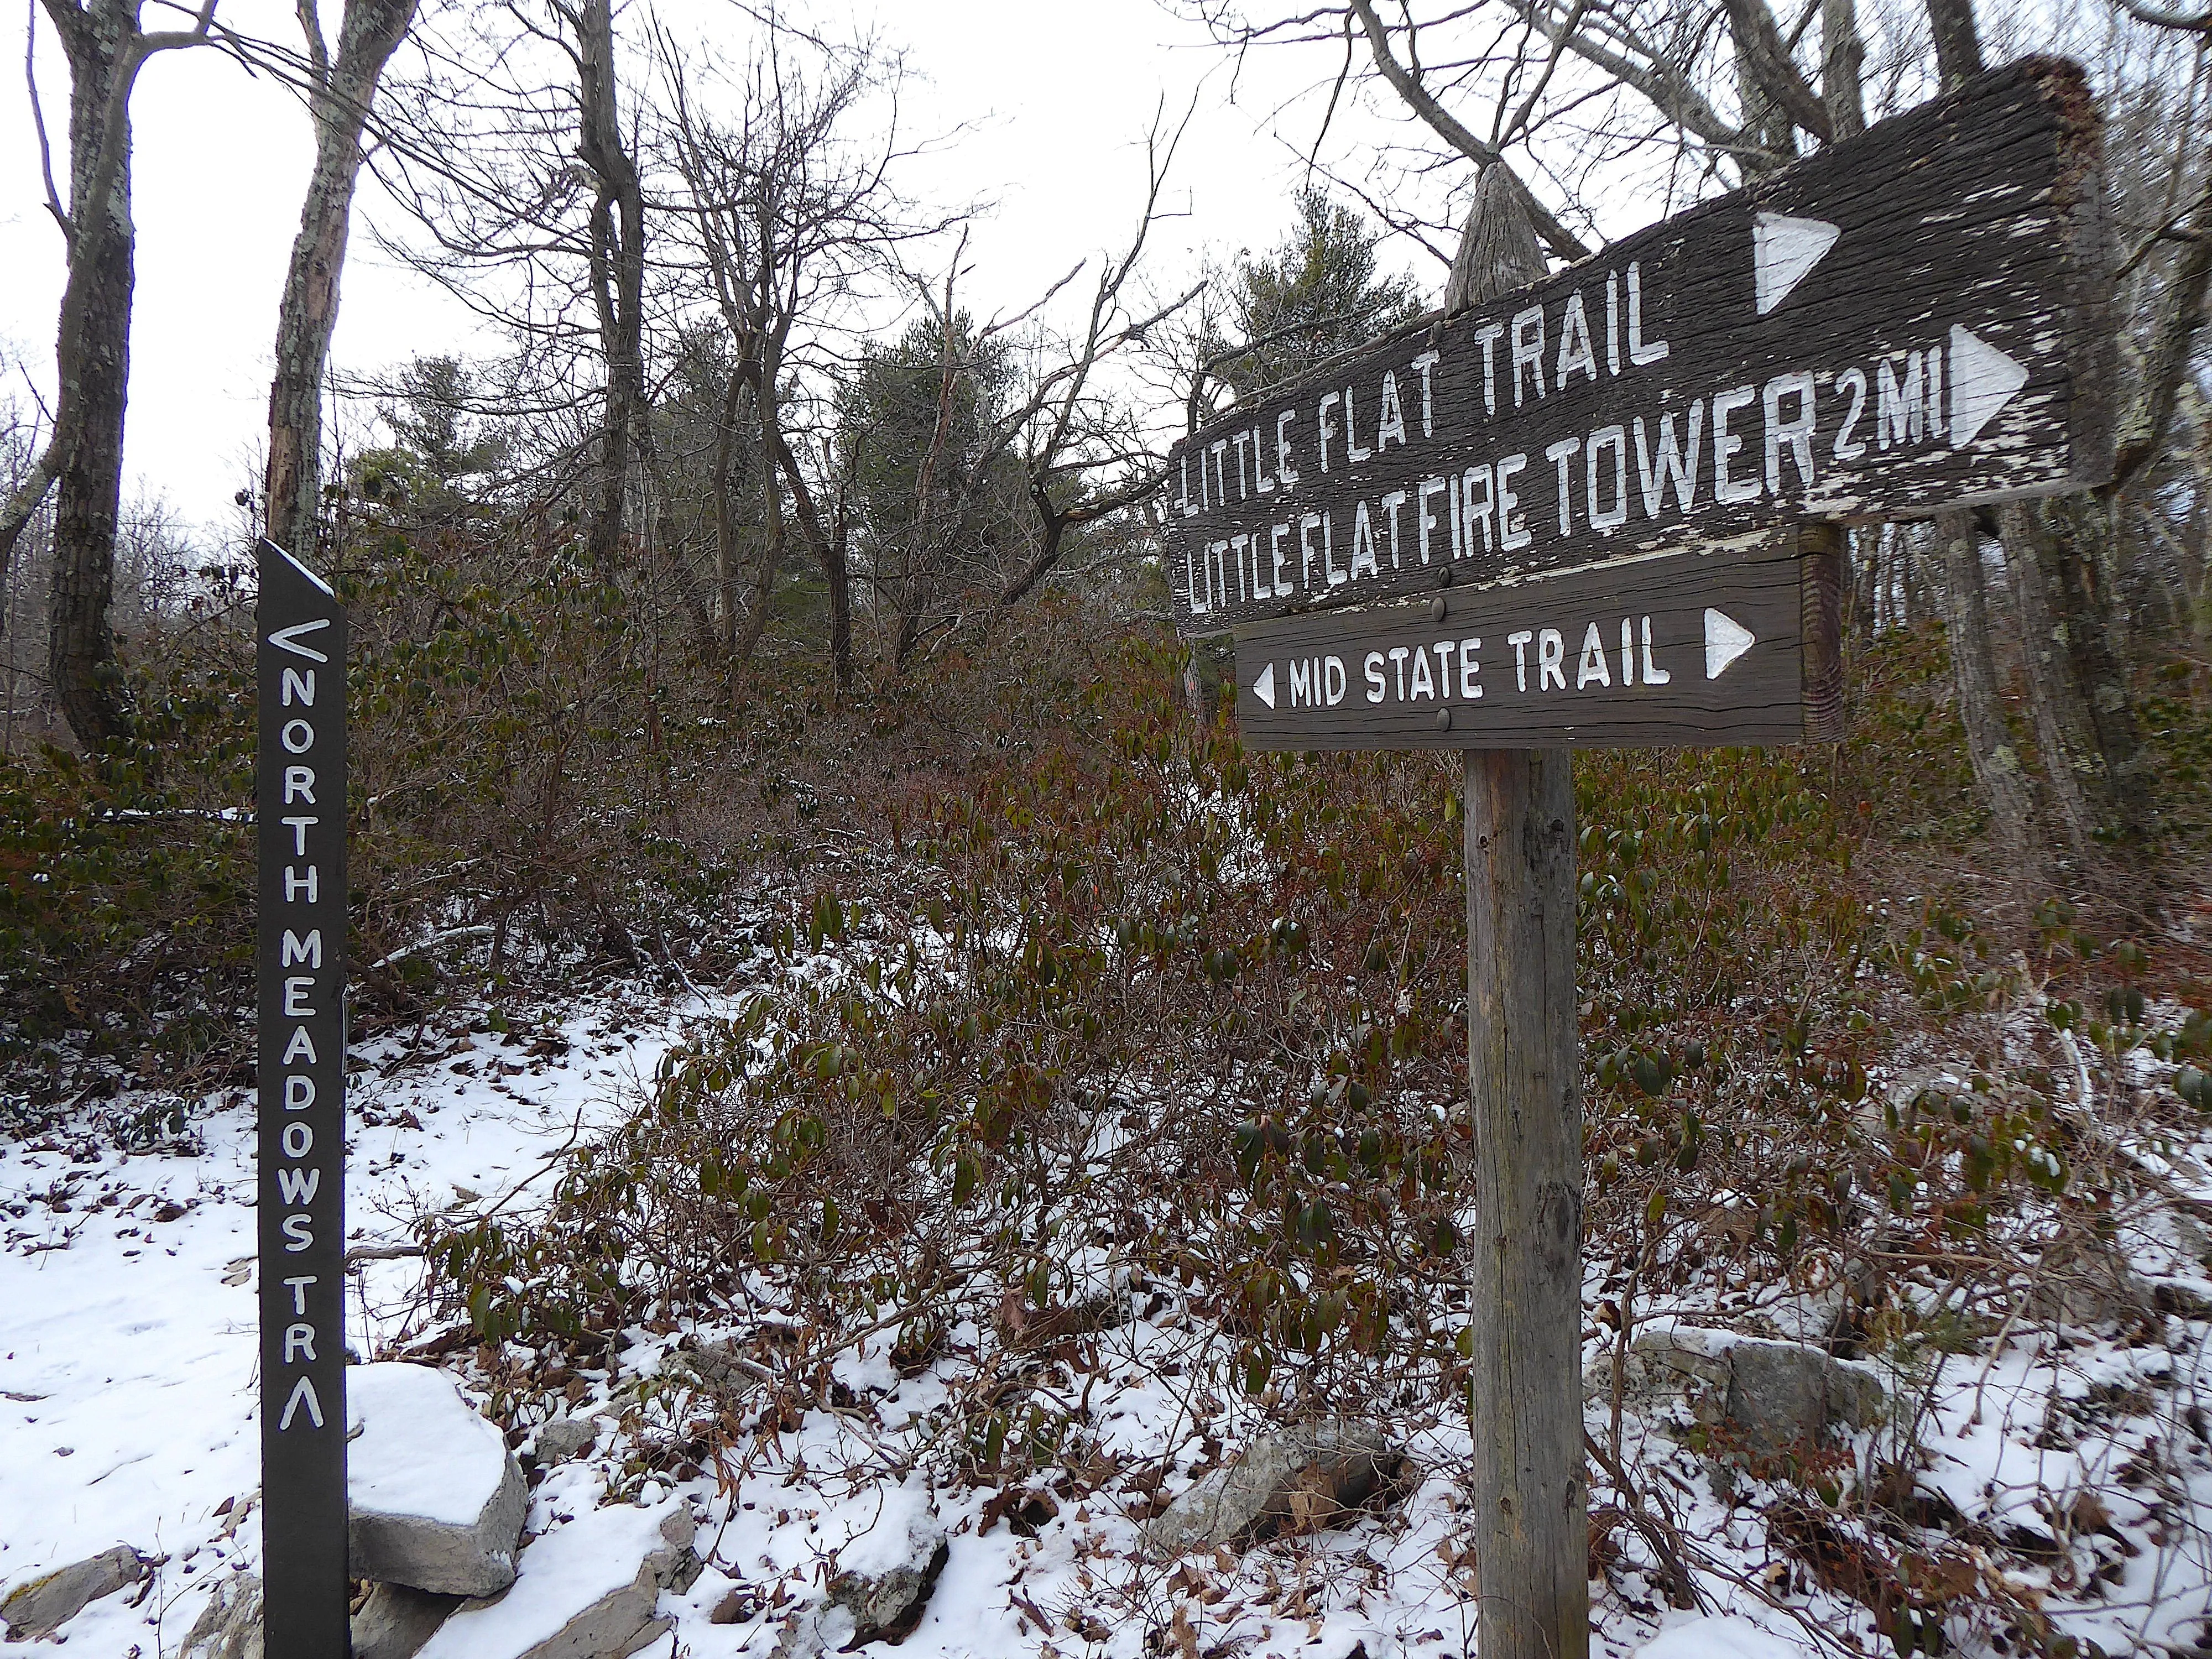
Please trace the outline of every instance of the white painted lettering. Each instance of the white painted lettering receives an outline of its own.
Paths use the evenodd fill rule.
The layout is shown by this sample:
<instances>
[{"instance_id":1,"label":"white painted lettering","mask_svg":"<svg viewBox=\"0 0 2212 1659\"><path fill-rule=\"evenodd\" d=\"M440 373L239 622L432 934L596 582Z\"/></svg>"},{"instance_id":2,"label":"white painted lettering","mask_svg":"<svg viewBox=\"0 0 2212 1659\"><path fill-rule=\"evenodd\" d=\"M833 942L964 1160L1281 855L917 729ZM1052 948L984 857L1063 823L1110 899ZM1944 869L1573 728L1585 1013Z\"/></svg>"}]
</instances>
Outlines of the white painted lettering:
<instances>
[{"instance_id":1,"label":"white painted lettering","mask_svg":"<svg viewBox=\"0 0 2212 1659\"><path fill-rule=\"evenodd\" d=\"M1586 499L1588 520L1593 528L1608 532L1625 524L1629 510L1626 433L1620 424L1602 428L1590 435L1586 452ZM1600 463L1601 453L1608 448L1611 453L1612 507L1605 507L1601 500L1604 471Z\"/></svg>"},{"instance_id":2,"label":"white painted lettering","mask_svg":"<svg viewBox=\"0 0 2212 1659\"><path fill-rule=\"evenodd\" d=\"M1729 431L1729 416L1734 410L1749 404L1757 395L1755 389L1747 385L1715 395L1711 402L1714 459L1714 494L1717 501L1726 503L1755 500L1760 493L1760 485L1756 477L1746 479L1731 479L1729 460L1743 447L1743 441Z\"/></svg>"},{"instance_id":3,"label":"white painted lettering","mask_svg":"<svg viewBox=\"0 0 2212 1659\"><path fill-rule=\"evenodd\" d=\"M299 1253L311 1248L314 1242L311 1224L313 1218L307 1212L297 1212L285 1217L280 1229L287 1241L283 1248L287 1253Z\"/></svg>"},{"instance_id":4,"label":"white painted lettering","mask_svg":"<svg viewBox=\"0 0 2212 1659\"><path fill-rule=\"evenodd\" d=\"M314 1346L315 1333L312 1326L304 1322L295 1322L288 1325L283 1337L283 1364L291 1365L299 1363L301 1357L312 1364L317 1358Z\"/></svg>"},{"instance_id":5,"label":"white painted lettering","mask_svg":"<svg viewBox=\"0 0 2212 1659\"><path fill-rule=\"evenodd\" d=\"M1646 342L1643 337L1642 292L1639 262L1631 261L1627 272L1627 334L1629 359L1632 364L1641 367L1662 360L1668 356L1670 349L1668 341L1661 339Z\"/></svg>"},{"instance_id":6,"label":"white painted lettering","mask_svg":"<svg viewBox=\"0 0 2212 1659\"><path fill-rule=\"evenodd\" d=\"M1516 551L1528 546L1534 538L1522 514L1517 512L1518 496L1509 486L1509 480L1525 468L1528 457L1523 453L1516 453L1498 461L1494 471L1500 548L1505 551Z\"/></svg>"},{"instance_id":7,"label":"white painted lettering","mask_svg":"<svg viewBox=\"0 0 2212 1659\"><path fill-rule=\"evenodd\" d=\"M1364 667L1366 686L1366 701L1371 704L1381 703L1387 691L1387 684L1382 671L1384 658L1382 653L1370 651L1364 658Z\"/></svg>"},{"instance_id":8,"label":"white painted lettering","mask_svg":"<svg viewBox=\"0 0 2212 1659\"><path fill-rule=\"evenodd\" d=\"M1480 637L1462 638L1458 644L1460 661L1460 694L1462 698L1472 701L1481 698L1484 692L1478 680L1480 667L1477 654L1481 647Z\"/></svg>"},{"instance_id":9,"label":"white painted lettering","mask_svg":"<svg viewBox=\"0 0 2212 1659\"><path fill-rule=\"evenodd\" d=\"M311 723L301 719L295 719L285 723L280 732L280 741L286 750L293 754L303 754L313 746L315 733Z\"/></svg>"},{"instance_id":10,"label":"white painted lettering","mask_svg":"<svg viewBox=\"0 0 2212 1659\"><path fill-rule=\"evenodd\" d=\"M1572 526L1571 507L1571 463L1582 447L1582 439L1570 436L1548 446L1544 452L1547 459L1554 462L1557 476L1557 500L1559 532L1563 535L1569 533Z\"/></svg>"},{"instance_id":11,"label":"white painted lettering","mask_svg":"<svg viewBox=\"0 0 2212 1659\"><path fill-rule=\"evenodd\" d=\"M1646 685L1664 685L1671 682L1671 672L1657 668L1653 659L1651 617L1645 615L1641 619L1642 677Z\"/></svg>"},{"instance_id":12,"label":"white painted lettering","mask_svg":"<svg viewBox=\"0 0 2212 1659\"><path fill-rule=\"evenodd\" d=\"M1408 441L1398 386L1394 373L1386 370L1382 379L1376 430L1376 450L1379 453L1386 447L1394 435L1399 447L1403 448Z\"/></svg>"},{"instance_id":13,"label":"white painted lettering","mask_svg":"<svg viewBox=\"0 0 2212 1659\"><path fill-rule=\"evenodd\" d=\"M1535 637L1532 630L1521 629L1509 635L1506 641L1514 651L1516 683L1516 689L1522 691L1527 690L1527 671L1525 647Z\"/></svg>"},{"instance_id":14,"label":"white painted lettering","mask_svg":"<svg viewBox=\"0 0 2212 1659\"><path fill-rule=\"evenodd\" d=\"M1503 324L1493 322L1478 327L1474 337L1482 351L1484 394L1486 415L1494 416L1498 408L1495 387L1495 345L1506 331Z\"/></svg>"},{"instance_id":15,"label":"white painted lettering","mask_svg":"<svg viewBox=\"0 0 2212 1659\"><path fill-rule=\"evenodd\" d=\"M1324 475L1329 471L1328 444L1331 438L1338 434L1338 429L1330 418L1331 410L1341 402L1341 394L1333 392L1321 398L1317 409L1317 422L1320 470Z\"/></svg>"},{"instance_id":16,"label":"white painted lettering","mask_svg":"<svg viewBox=\"0 0 2212 1659\"><path fill-rule=\"evenodd\" d=\"M1852 366L1837 377L1836 386L1838 392L1848 392L1850 398L1850 405L1838 430L1832 450L1833 457L1839 461L1855 460L1864 454L1867 447L1864 441L1855 439L1854 433L1863 410L1868 391L1867 376L1862 368Z\"/></svg>"},{"instance_id":17,"label":"white painted lettering","mask_svg":"<svg viewBox=\"0 0 2212 1659\"><path fill-rule=\"evenodd\" d=\"M1559 345L1553 379L1556 388L1565 391L1570 374L1583 372L1593 384L1599 379L1596 360L1580 290L1576 290L1570 295L1561 319Z\"/></svg>"},{"instance_id":18,"label":"white painted lettering","mask_svg":"<svg viewBox=\"0 0 2212 1659\"><path fill-rule=\"evenodd\" d=\"M313 1203L319 1186L319 1169L300 1170L281 1167L276 1172L282 1201L289 1206L305 1206Z\"/></svg>"},{"instance_id":19,"label":"white painted lettering","mask_svg":"<svg viewBox=\"0 0 2212 1659\"><path fill-rule=\"evenodd\" d=\"M1598 624L1594 621L1588 624L1578 660L1576 684L1577 691L1594 681L1609 688L1612 682L1607 661Z\"/></svg>"},{"instance_id":20,"label":"white painted lettering","mask_svg":"<svg viewBox=\"0 0 2212 1659\"><path fill-rule=\"evenodd\" d=\"M1370 458L1374 449L1358 445L1356 435L1356 417L1352 386L1346 385L1342 395L1342 406L1345 416L1344 436L1348 463L1357 465Z\"/></svg>"},{"instance_id":21,"label":"white painted lettering","mask_svg":"<svg viewBox=\"0 0 2212 1659\"><path fill-rule=\"evenodd\" d=\"M1296 418L1296 410L1285 409L1279 412L1276 420L1276 475L1285 491L1294 486L1301 476L1292 464L1287 428Z\"/></svg>"},{"instance_id":22,"label":"white painted lettering","mask_svg":"<svg viewBox=\"0 0 2212 1659\"><path fill-rule=\"evenodd\" d=\"M281 1417L278 1427L280 1432L291 1428L295 1413L304 1405L313 1427L319 1429L325 1425L319 1401L309 1376L303 1374L295 1382Z\"/></svg>"},{"instance_id":23,"label":"white painted lettering","mask_svg":"<svg viewBox=\"0 0 2212 1659\"><path fill-rule=\"evenodd\" d=\"M285 665L282 671L280 684L280 706L289 707L296 702L301 705L312 707L315 701L316 672L313 667L301 672Z\"/></svg>"},{"instance_id":24,"label":"white painted lettering","mask_svg":"<svg viewBox=\"0 0 2212 1659\"><path fill-rule=\"evenodd\" d=\"M1648 518L1659 517L1670 479L1680 510L1690 511L1697 489L1704 401L1693 401L1687 414L1686 445L1677 449L1674 414L1661 416L1656 455L1647 450L1644 417L1636 416L1631 424L1636 445L1639 483Z\"/></svg>"},{"instance_id":25,"label":"white painted lettering","mask_svg":"<svg viewBox=\"0 0 2212 1659\"><path fill-rule=\"evenodd\" d=\"M317 969L321 969L323 951L319 928L309 930L303 939L288 929L284 931L280 944L280 966L285 967L302 963Z\"/></svg>"},{"instance_id":26,"label":"white painted lettering","mask_svg":"<svg viewBox=\"0 0 2212 1659\"><path fill-rule=\"evenodd\" d=\"M1782 492L1781 472L1783 450L1787 447L1796 463L1801 490L1811 490L1814 483L1812 443L1815 428L1814 380L1812 373L1801 371L1779 375L1770 380L1763 389L1763 408L1765 435L1765 472L1767 493L1778 497ZM1795 396L1797 413L1785 421L1780 412L1784 399Z\"/></svg>"},{"instance_id":27,"label":"white painted lettering","mask_svg":"<svg viewBox=\"0 0 2212 1659\"><path fill-rule=\"evenodd\" d=\"M1543 367L1545 340L1542 308L1540 305L1526 308L1513 318L1511 324L1511 377L1515 406L1518 408L1522 404L1522 368L1528 369L1540 400L1547 392Z\"/></svg>"},{"instance_id":28,"label":"white painted lettering","mask_svg":"<svg viewBox=\"0 0 2212 1659\"><path fill-rule=\"evenodd\" d=\"M314 795L315 775L312 768L302 766L288 766L284 769L283 804L289 806L297 799L311 805L317 805Z\"/></svg>"},{"instance_id":29,"label":"white painted lettering","mask_svg":"<svg viewBox=\"0 0 2212 1659\"><path fill-rule=\"evenodd\" d=\"M313 991L314 981L311 976L289 976L284 979L283 1012L287 1018L313 1018L317 1011L304 1000Z\"/></svg>"},{"instance_id":30,"label":"white painted lettering","mask_svg":"<svg viewBox=\"0 0 2212 1659\"><path fill-rule=\"evenodd\" d=\"M292 866L286 866L283 878L284 902L298 902L304 893L305 902L311 904L319 902L319 877L317 866L308 865L305 877L297 876Z\"/></svg>"},{"instance_id":31,"label":"white painted lettering","mask_svg":"<svg viewBox=\"0 0 2212 1659\"><path fill-rule=\"evenodd\" d=\"M1413 360L1411 366L1421 377L1421 425L1425 439L1433 437L1432 371L1440 361L1440 353L1433 349L1424 352Z\"/></svg>"},{"instance_id":32,"label":"white painted lettering","mask_svg":"<svg viewBox=\"0 0 2212 1659\"><path fill-rule=\"evenodd\" d=\"M1564 639L1560 630L1545 627L1538 631L1536 642L1538 650L1538 689L1540 692L1550 683L1564 691L1566 684L1564 672Z\"/></svg>"}]
</instances>

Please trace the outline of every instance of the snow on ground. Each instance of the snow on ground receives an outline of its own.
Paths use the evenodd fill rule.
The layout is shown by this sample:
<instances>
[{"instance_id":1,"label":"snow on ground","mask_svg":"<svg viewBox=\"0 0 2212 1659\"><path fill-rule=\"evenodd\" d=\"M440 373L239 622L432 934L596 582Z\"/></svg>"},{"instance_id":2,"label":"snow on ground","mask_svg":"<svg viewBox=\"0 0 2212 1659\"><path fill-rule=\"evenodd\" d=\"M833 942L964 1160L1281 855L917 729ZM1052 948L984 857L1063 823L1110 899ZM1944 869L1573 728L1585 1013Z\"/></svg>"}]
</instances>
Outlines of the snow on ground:
<instances>
[{"instance_id":1,"label":"snow on ground","mask_svg":"<svg viewBox=\"0 0 2212 1659\"><path fill-rule=\"evenodd\" d=\"M678 1431L702 1401L673 1352L688 1331L636 1332L617 1373L580 1372L565 1409L602 1427L599 1443L536 1484L522 1563L528 1591L448 1626L439 1654L497 1659L526 1621L550 1617L551 1589L629 1571L672 1504L690 1505L706 1568L687 1590L662 1594L672 1656L767 1656L793 1613L818 1606L836 1571L896 1564L931 1515L951 1535L943 1577L903 1652L918 1659L969 1655L1457 1659L1473 1647L1471 1523L1455 1474L1475 1454L1462 1418L1398 1425L1419 1474L1396 1506L1316 1535L1162 1565L1143 1560L1131 1492L1094 1491L1047 1468L1028 1483L1037 1504L1012 1519L988 1491L929 1483L951 1389L973 1373L984 1334L971 1325L951 1332L945 1358L915 1376L892 1368L884 1332L838 1357L839 1401L789 1420L737 1481L644 1472L637 1434ZM204 1109L200 1154L122 1156L87 1129L0 1144L0 1591L120 1542L160 1559L148 1582L90 1607L64 1631L72 1652L150 1659L174 1654L217 1578L258 1565L251 1110L237 1099ZM2194 1641L2212 1597L2212 1459L2196 1389L2212 1323L2179 1311L2125 1337L2047 1328L1932 1358L1892 1384L1918 1415L1923 1490L1990 1540L2028 1540L2048 1558L2039 1579L1988 1567L2109 1654ZM562 1151L615 1121L704 1002L654 1006L605 998L553 1025L419 1035L364 1048L350 1094L349 1228L356 1248L401 1244L423 1214L527 1209ZM1700 1574L1701 1607L1672 1610L1631 1553L1594 1591L1598 1651L1611 1659L1764 1659L1835 1651L1888 1652L1867 1614L1780 1551L1753 1503L1779 1491L1726 1482L1658 1408L1629 1417L1625 1441L1638 1479L1717 1570ZM1172 1286L1156 1287L1097 1343L1096 1364L1043 1360L1029 1383L1076 1398L1100 1455L1161 1459L1172 1494L1235 1449L1243 1405L1208 1395L1192 1360L1213 1337ZM351 1344L364 1358L393 1336L421 1264L400 1255L367 1261L354 1307ZM2130 1249L2144 1278L2185 1290L2205 1280L2194 1249L2170 1229ZM1954 1652L2002 1652L1958 1620ZM1872 1468L1874 1430L1847 1448L1845 1461ZM2175 1180L2212 1162L2175 1152ZM463 1355L447 1362L465 1387L482 1382ZM0 1659L32 1659L32 1647L0 1643Z\"/></svg>"}]
</instances>

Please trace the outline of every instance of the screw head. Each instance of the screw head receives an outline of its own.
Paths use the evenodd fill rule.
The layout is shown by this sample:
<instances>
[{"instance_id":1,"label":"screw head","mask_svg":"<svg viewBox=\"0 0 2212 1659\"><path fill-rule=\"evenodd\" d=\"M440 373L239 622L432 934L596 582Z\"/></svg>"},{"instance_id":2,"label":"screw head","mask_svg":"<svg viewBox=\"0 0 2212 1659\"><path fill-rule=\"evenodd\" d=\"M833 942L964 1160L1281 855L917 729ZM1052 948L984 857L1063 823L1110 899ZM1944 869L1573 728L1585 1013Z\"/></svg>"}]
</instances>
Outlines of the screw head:
<instances>
[{"instance_id":1,"label":"screw head","mask_svg":"<svg viewBox=\"0 0 2212 1659\"><path fill-rule=\"evenodd\" d=\"M1444 598L1440 595L1431 600L1428 609L1429 619L1433 623L1441 622L1445 619L1448 611L1448 604Z\"/></svg>"},{"instance_id":2,"label":"screw head","mask_svg":"<svg viewBox=\"0 0 2212 1659\"><path fill-rule=\"evenodd\" d=\"M1437 709L1435 718L1436 728L1440 731L1447 731L1451 729L1453 724L1451 709L1447 708Z\"/></svg>"}]
</instances>

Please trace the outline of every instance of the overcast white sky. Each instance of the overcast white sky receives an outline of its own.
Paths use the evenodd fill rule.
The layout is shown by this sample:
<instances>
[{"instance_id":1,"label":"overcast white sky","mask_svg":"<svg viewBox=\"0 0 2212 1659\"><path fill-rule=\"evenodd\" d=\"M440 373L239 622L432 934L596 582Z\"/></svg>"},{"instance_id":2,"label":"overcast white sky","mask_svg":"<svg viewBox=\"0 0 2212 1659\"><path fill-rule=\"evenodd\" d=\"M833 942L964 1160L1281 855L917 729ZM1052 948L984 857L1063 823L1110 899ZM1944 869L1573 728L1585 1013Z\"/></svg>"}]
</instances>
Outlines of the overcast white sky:
<instances>
[{"instance_id":1,"label":"overcast white sky","mask_svg":"<svg viewBox=\"0 0 2212 1659\"><path fill-rule=\"evenodd\" d=\"M1024 303L1080 257L1127 238L1143 183L1142 138L1163 96L1173 112L1200 100L1175 178L1175 200L1189 215L1163 228L1155 269L1164 289L1210 249L1218 258L1277 240L1303 172L1269 122L1282 98L1334 66L1302 52L1261 54L1249 63L1233 102L1227 64L1199 32L1150 0L898 0L898 3L815 8L822 24L871 15L910 56L905 124L916 133L973 129L912 172L913 186L942 203L994 198L998 207L974 234L969 301L979 313ZM231 522L233 492L252 478L265 408L274 312L311 153L306 116L282 90L202 50L162 56L146 69L135 101L138 274L126 465L133 486L165 493L183 518L213 527ZM0 111L0 335L42 391L51 381L52 333L62 275L60 235L44 209L29 99L17 80ZM425 352L484 347L459 306L381 256L361 229L358 215L394 223L391 209L365 190L357 216L334 354L340 368L370 372ZM40 98L58 146L67 131L67 76L49 29L40 28ZM270 0L228 0L222 14L240 28L295 40L290 7ZM729 35L755 26L708 0L683 0L684 12ZM24 9L13 9L0 44L6 62L22 63ZM1391 257L1437 289L1442 272L1410 246ZM1381 136L1381 123L1354 112L1339 125L1340 142ZM632 0L617 28L636 31L648 0ZM1287 129L1310 141L1310 112Z\"/></svg>"}]
</instances>

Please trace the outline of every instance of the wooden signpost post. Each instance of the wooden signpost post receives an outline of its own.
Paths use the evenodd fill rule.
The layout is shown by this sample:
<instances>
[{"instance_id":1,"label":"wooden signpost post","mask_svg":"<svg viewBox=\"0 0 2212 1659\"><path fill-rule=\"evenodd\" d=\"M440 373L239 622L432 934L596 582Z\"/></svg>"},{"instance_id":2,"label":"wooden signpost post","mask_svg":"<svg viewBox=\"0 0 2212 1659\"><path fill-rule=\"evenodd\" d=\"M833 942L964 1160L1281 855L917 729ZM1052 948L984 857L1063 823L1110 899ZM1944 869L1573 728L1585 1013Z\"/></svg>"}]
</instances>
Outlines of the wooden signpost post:
<instances>
[{"instance_id":1,"label":"wooden signpost post","mask_svg":"<svg viewBox=\"0 0 2212 1659\"><path fill-rule=\"evenodd\" d=\"M347 789L347 617L329 586L283 550L265 540L258 546L257 825L258 847L258 1217L264 1650L270 1659L341 1659L349 1651L345 1350L343 1289Z\"/></svg>"},{"instance_id":2,"label":"wooden signpost post","mask_svg":"<svg viewBox=\"0 0 2212 1659\"><path fill-rule=\"evenodd\" d=\"M1839 738L1842 524L2097 485L2110 476L2112 366L2097 115L2076 65L2029 58L1548 276L1513 194L1485 179L1443 316L1232 412L1188 437L1170 457L1164 562L1182 632L1236 631L1238 725L1249 746L1280 750L1454 747L1464 750L1469 1054L1476 1216L1469 1240L1480 1637L1483 1659L1577 1659L1589 1651L1580 1362L1581 1138L1574 966L1572 746L1765 744Z\"/></svg>"}]
</instances>

